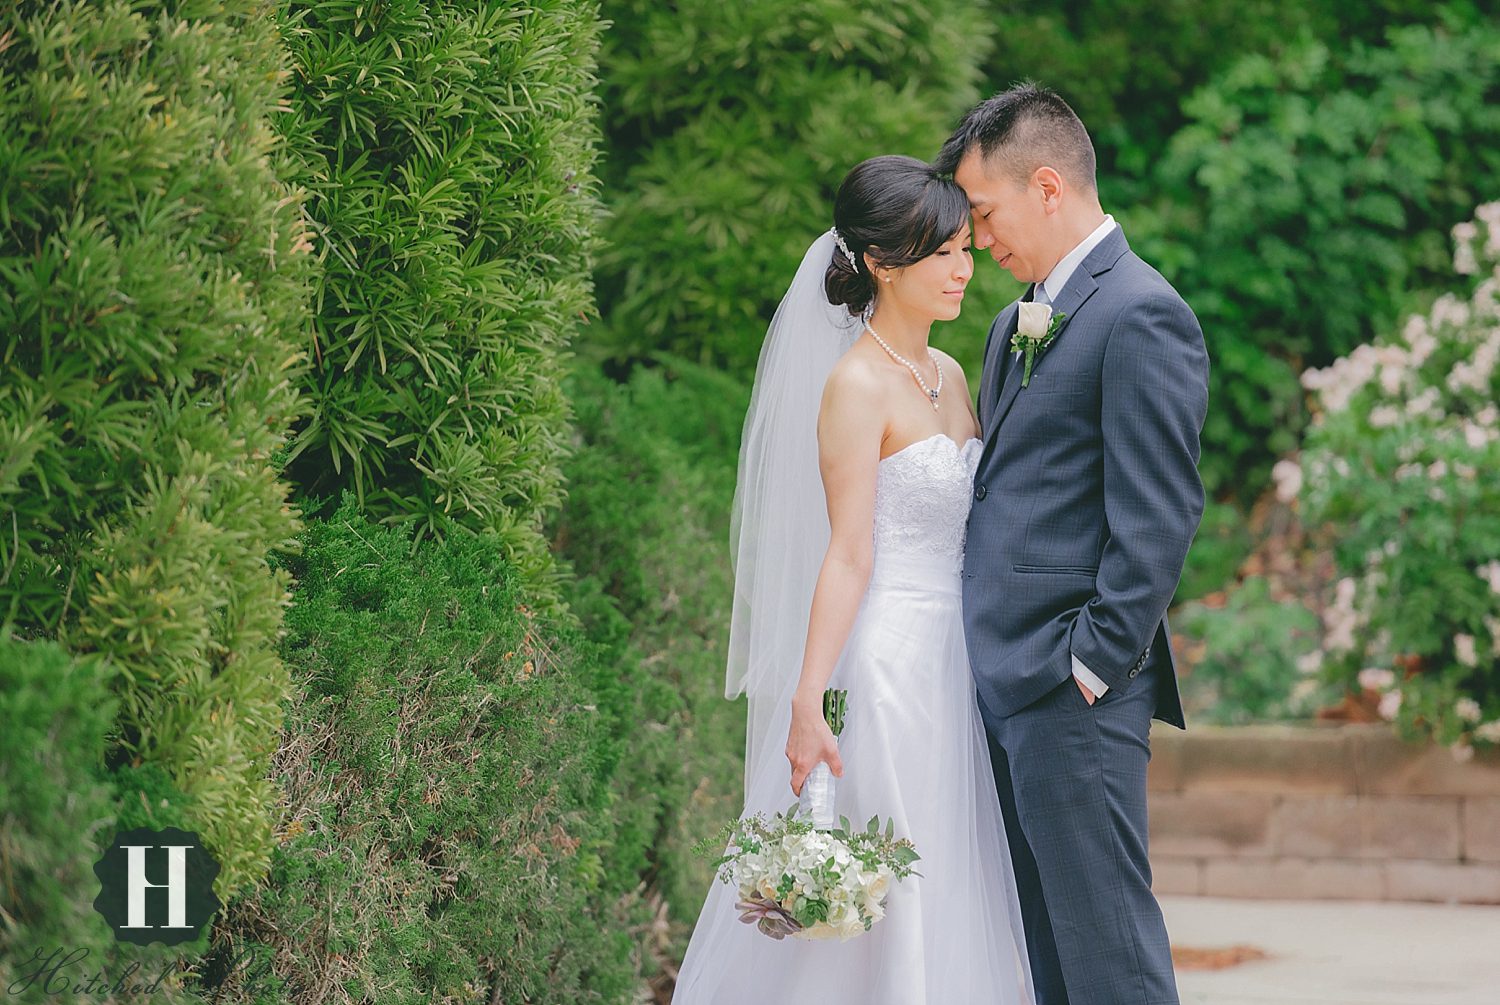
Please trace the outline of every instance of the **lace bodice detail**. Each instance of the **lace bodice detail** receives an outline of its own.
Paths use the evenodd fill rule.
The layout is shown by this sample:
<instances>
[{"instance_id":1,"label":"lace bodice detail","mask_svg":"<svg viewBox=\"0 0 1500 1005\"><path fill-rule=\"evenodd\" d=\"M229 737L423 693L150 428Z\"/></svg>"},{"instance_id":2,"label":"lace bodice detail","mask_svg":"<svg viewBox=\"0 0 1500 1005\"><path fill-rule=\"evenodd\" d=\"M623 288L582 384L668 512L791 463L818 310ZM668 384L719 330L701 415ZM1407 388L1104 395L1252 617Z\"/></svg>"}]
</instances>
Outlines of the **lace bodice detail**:
<instances>
[{"instance_id":1,"label":"lace bodice detail","mask_svg":"<svg viewBox=\"0 0 1500 1005\"><path fill-rule=\"evenodd\" d=\"M878 462L874 516L874 548L876 556L894 553L915 553L928 556L962 557L974 475L977 467L982 440L972 438L961 446L942 433L913 443Z\"/></svg>"}]
</instances>

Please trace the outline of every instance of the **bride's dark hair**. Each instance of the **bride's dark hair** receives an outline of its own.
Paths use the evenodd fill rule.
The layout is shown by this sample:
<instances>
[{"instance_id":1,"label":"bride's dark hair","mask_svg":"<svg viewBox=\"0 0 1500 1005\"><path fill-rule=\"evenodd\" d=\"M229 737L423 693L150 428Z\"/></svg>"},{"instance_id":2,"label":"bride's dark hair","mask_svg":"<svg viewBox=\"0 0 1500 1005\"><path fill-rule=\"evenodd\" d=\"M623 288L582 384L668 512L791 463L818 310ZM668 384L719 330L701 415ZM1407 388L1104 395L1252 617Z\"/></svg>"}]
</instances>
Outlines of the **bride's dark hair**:
<instances>
[{"instance_id":1,"label":"bride's dark hair","mask_svg":"<svg viewBox=\"0 0 1500 1005\"><path fill-rule=\"evenodd\" d=\"M877 283L863 259L866 252L880 267L897 268L912 264L934 253L963 227L971 212L965 192L951 179L937 173L931 165L912 156L888 155L868 159L855 166L843 179L834 202L834 226L856 259L852 265L841 249L835 248L823 282L829 303L847 306L851 315L859 315L873 299Z\"/></svg>"}]
</instances>

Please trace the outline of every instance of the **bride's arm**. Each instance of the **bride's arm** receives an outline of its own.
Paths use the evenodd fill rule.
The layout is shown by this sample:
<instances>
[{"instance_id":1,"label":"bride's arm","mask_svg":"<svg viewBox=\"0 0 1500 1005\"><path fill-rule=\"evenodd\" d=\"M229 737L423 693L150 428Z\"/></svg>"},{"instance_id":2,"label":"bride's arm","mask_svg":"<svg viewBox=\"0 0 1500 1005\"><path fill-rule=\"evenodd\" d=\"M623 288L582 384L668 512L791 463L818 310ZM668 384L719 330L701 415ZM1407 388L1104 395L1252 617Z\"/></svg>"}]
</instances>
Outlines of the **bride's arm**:
<instances>
[{"instance_id":1,"label":"bride's arm","mask_svg":"<svg viewBox=\"0 0 1500 1005\"><path fill-rule=\"evenodd\" d=\"M881 397L877 381L857 363L836 368L825 387L818 422L819 459L830 524L830 544L824 557L813 596L801 675L792 703L792 715L786 753L792 767L791 788L798 796L808 774L820 761L826 761L834 775L842 777L842 765L834 737L822 715L822 695L844 646L867 587L872 567L875 482L885 423L870 406Z\"/></svg>"}]
</instances>

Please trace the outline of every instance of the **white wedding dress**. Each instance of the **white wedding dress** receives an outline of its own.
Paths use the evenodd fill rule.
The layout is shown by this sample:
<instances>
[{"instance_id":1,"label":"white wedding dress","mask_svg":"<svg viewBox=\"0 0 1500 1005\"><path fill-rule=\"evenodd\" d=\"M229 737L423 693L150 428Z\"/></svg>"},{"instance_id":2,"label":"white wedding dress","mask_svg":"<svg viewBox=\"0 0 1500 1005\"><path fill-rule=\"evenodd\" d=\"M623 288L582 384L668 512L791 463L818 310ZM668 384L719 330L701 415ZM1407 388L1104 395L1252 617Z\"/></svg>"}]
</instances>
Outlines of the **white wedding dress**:
<instances>
[{"instance_id":1,"label":"white wedding dress","mask_svg":"<svg viewBox=\"0 0 1500 1005\"><path fill-rule=\"evenodd\" d=\"M896 833L911 837L921 858L915 875L891 886L884 919L848 942L770 938L738 919L736 888L715 879L701 911L677 980L674 1005L779 1005L1024 1005L1032 1000L1016 891L986 740L966 655L961 606L961 572L965 530L981 440L959 444L937 433L879 461L874 520L874 562L869 587L829 686L848 689L846 724L839 743L844 775L836 781L835 811L860 827L873 815L894 818ZM747 766L746 813L775 814L795 803L785 749L790 707L780 710L754 765Z\"/></svg>"}]
</instances>

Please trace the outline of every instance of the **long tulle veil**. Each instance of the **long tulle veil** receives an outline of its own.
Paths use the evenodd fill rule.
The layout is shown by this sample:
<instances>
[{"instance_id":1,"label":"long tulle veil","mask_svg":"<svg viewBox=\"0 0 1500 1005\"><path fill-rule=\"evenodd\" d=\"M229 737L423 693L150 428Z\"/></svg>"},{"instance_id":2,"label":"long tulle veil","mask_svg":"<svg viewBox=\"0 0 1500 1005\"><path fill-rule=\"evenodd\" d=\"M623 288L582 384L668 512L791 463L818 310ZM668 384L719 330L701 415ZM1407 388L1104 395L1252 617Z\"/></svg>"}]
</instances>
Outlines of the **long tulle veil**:
<instances>
[{"instance_id":1,"label":"long tulle veil","mask_svg":"<svg viewBox=\"0 0 1500 1005\"><path fill-rule=\"evenodd\" d=\"M831 534L819 467L816 426L824 383L835 364L861 334L859 319L827 301L823 280L836 245L831 230L812 242L772 320L759 357L751 398L743 429L731 523L731 555L734 573L734 593L725 692L728 699L747 694L746 785L766 742L782 742L786 738L766 736L779 705L789 703L799 677L813 591Z\"/></svg>"}]
</instances>

